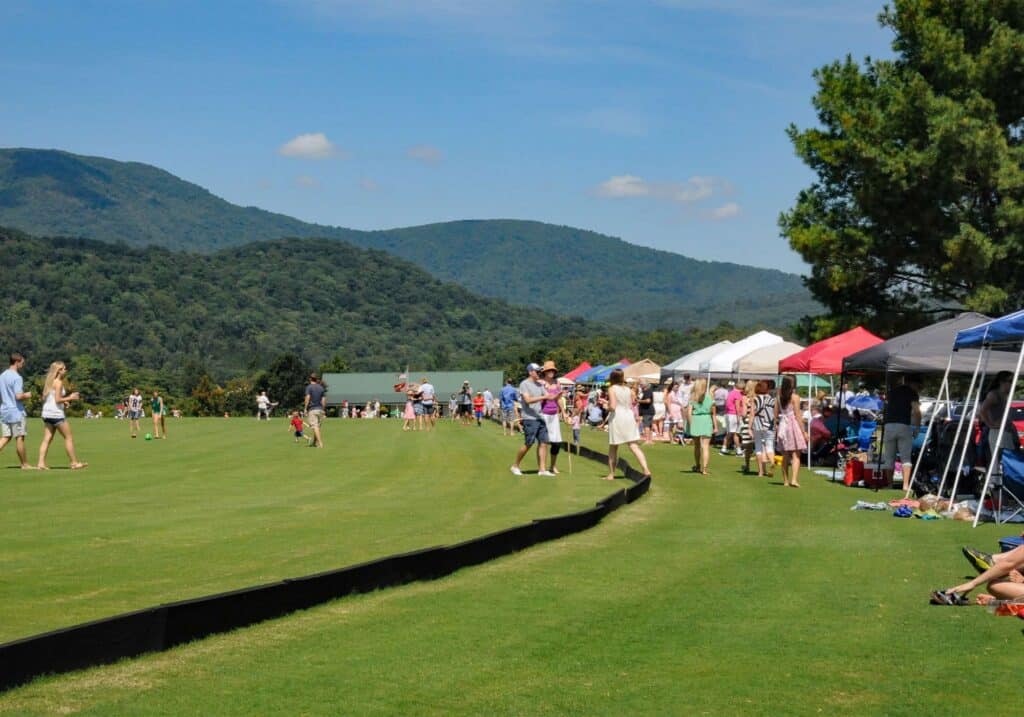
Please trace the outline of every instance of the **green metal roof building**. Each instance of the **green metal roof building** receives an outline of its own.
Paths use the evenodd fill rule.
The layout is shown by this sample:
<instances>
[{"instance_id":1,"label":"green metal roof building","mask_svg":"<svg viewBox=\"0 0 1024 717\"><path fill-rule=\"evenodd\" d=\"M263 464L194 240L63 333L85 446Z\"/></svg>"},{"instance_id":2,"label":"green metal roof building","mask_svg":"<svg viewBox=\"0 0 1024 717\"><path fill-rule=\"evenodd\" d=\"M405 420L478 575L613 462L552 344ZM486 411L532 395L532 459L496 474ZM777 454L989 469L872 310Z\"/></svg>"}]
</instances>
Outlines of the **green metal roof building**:
<instances>
[{"instance_id":1,"label":"green metal roof building","mask_svg":"<svg viewBox=\"0 0 1024 717\"><path fill-rule=\"evenodd\" d=\"M329 405L339 405L346 400L352 405L360 405L372 400L378 400L383 404L404 404L406 398L404 393L396 393L393 386L401 381L396 373L328 373L323 375L322 379L327 388L326 398ZM503 385L504 377L501 371L426 372L412 371L408 373L409 381L418 384L424 376L434 385L438 401L446 405L452 393L458 393L464 381L468 380L474 392L489 389L496 396Z\"/></svg>"}]
</instances>

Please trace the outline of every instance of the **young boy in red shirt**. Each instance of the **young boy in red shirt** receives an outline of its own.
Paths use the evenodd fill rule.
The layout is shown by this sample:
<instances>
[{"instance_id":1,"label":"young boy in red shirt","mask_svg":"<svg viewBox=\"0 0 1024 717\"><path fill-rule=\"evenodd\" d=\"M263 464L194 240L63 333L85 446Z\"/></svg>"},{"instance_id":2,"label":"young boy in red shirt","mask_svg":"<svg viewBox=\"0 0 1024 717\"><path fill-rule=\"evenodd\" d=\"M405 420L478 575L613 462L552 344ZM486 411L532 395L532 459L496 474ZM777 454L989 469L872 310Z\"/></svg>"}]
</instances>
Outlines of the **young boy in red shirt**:
<instances>
[{"instance_id":1,"label":"young boy in red shirt","mask_svg":"<svg viewBox=\"0 0 1024 717\"><path fill-rule=\"evenodd\" d=\"M478 426L482 426L482 420L485 402L482 392L478 391L473 399L472 404L475 418Z\"/></svg>"}]
</instances>

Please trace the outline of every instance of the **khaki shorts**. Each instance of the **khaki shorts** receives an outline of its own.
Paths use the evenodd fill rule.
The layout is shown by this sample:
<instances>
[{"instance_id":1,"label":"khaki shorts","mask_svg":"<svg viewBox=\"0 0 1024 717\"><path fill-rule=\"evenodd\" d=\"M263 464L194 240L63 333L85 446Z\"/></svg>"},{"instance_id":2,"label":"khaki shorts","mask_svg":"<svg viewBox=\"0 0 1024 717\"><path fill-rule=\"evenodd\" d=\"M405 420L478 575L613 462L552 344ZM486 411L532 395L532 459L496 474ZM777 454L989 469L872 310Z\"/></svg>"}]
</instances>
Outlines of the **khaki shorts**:
<instances>
[{"instance_id":1,"label":"khaki shorts","mask_svg":"<svg viewBox=\"0 0 1024 717\"><path fill-rule=\"evenodd\" d=\"M8 423L6 422L2 423L2 437L7 438L12 438L25 437L27 434L27 416L22 416L19 422Z\"/></svg>"},{"instance_id":2,"label":"khaki shorts","mask_svg":"<svg viewBox=\"0 0 1024 717\"><path fill-rule=\"evenodd\" d=\"M324 413L322 409L314 409L307 412L306 420L311 428L319 428L324 417Z\"/></svg>"}]
</instances>

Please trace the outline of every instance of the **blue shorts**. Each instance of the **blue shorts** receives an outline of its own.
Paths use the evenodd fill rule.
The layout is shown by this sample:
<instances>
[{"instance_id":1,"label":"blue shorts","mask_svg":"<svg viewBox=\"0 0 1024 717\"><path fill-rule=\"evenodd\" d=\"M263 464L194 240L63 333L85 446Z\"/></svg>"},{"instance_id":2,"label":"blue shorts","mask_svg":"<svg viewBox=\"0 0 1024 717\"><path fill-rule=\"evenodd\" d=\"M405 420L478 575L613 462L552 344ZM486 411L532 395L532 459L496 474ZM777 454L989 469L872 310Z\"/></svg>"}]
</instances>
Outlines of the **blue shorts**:
<instances>
[{"instance_id":1,"label":"blue shorts","mask_svg":"<svg viewBox=\"0 0 1024 717\"><path fill-rule=\"evenodd\" d=\"M414 415L419 416L425 415L423 404L420 402L414 402L413 405Z\"/></svg>"},{"instance_id":2,"label":"blue shorts","mask_svg":"<svg viewBox=\"0 0 1024 717\"><path fill-rule=\"evenodd\" d=\"M523 422L524 437L526 446L530 446L537 442L542 443L550 443L546 424L544 421L533 419L525 419Z\"/></svg>"},{"instance_id":3,"label":"blue shorts","mask_svg":"<svg viewBox=\"0 0 1024 717\"><path fill-rule=\"evenodd\" d=\"M474 413L475 418L479 419L483 417L483 411L481 410L475 410Z\"/></svg>"}]
</instances>

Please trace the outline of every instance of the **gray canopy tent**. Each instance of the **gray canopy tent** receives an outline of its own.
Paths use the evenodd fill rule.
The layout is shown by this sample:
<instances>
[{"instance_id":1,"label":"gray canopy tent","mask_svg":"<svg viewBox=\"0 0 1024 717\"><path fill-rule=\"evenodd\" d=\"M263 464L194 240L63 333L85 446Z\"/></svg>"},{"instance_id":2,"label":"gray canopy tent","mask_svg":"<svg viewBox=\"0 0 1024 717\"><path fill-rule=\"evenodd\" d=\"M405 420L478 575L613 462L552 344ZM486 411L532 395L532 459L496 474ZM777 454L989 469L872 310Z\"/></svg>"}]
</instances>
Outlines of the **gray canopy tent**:
<instances>
[{"instance_id":1,"label":"gray canopy tent","mask_svg":"<svg viewBox=\"0 0 1024 717\"><path fill-rule=\"evenodd\" d=\"M972 375L972 381L968 396L975 394L975 378L981 363L982 350L967 347L956 351L951 350L959 332L989 322L991 318L976 312L965 312L954 317L893 338L847 357L843 363L843 373L884 373L887 395L892 374L945 372L925 434L924 445L928 444L939 408L946 406L951 402L949 379L951 375ZM988 370L1014 370L1017 356L1004 353L986 353ZM941 494L955 453L951 451L938 489ZM920 465L920 461L915 463L906 496L909 496ZM960 419L962 423L968 412L964 411Z\"/></svg>"}]
</instances>

